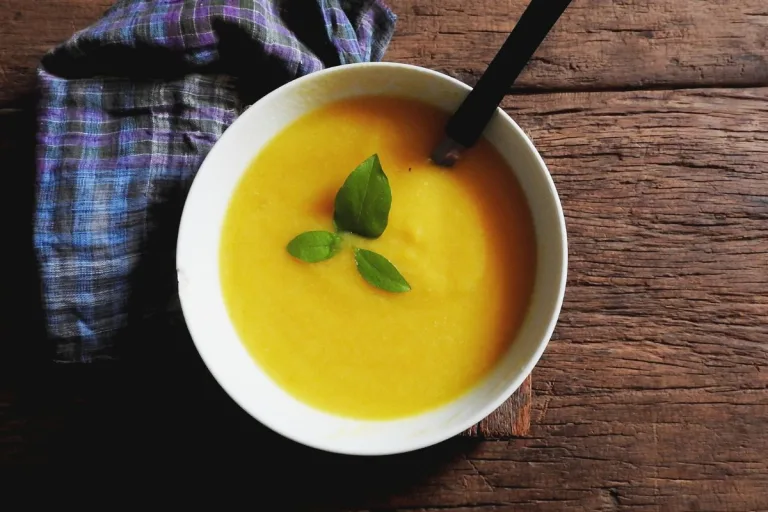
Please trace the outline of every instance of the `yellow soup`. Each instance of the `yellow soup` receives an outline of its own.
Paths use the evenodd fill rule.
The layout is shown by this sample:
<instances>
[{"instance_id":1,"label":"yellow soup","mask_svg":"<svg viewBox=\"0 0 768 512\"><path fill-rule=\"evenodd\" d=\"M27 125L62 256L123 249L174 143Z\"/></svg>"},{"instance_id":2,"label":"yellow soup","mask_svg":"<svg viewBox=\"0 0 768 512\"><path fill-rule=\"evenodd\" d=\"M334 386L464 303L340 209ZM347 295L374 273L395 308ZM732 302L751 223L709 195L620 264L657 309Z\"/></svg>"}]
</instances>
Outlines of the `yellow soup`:
<instances>
[{"instance_id":1,"label":"yellow soup","mask_svg":"<svg viewBox=\"0 0 768 512\"><path fill-rule=\"evenodd\" d=\"M479 382L507 350L526 313L535 271L535 239L530 213L522 191L499 154L483 139L452 170L436 167L427 158L441 134L448 115L425 104L399 98L369 97L337 102L317 110L291 124L264 147L244 175L233 196L225 220L220 250L220 272L225 302L236 331L254 359L278 385L304 403L333 414L364 419L387 419L416 414L453 400ZM309 264L293 258L286 250L287 243L300 232L332 229L334 197L352 169L376 152L393 190L388 229L375 241L344 234L343 249L330 260ZM368 284L355 269L353 246L376 251L391 261L413 288L405 293L387 293Z\"/></svg>"}]
</instances>

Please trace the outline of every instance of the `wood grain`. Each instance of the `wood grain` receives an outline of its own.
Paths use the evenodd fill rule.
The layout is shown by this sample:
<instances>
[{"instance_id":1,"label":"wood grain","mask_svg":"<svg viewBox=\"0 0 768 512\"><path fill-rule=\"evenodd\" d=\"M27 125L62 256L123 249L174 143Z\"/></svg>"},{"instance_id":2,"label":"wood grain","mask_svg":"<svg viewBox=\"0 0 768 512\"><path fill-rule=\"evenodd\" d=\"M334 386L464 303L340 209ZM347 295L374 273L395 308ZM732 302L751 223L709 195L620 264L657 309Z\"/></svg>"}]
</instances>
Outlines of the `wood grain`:
<instances>
[{"instance_id":1,"label":"wood grain","mask_svg":"<svg viewBox=\"0 0 768 512\"><path fill-rule=\"evenodd\" d=\"M484 439L504 439L515 436L520 437L528 435L531 428L531 407L533 406L531 390L531 377L529 376L512 395L509 399L479 423L463 433L466 436Z\"/></svg>"},{"instance_id":2,"label":"wood grain","mask_svg":"<svg viewBox=\"0 0 768 512\"><path fill-rule=\"evenodd\" d=\"M42 56L47 50L69 38L72 34L96 21L114 1L108 0L42 0L38 1L16 0L0 0L0 107L11 102L20 96L30 93L35 87L35 70Z\"/></svg>"},{"instance_id":3,"label":"wood grain","mask_svg":"<svg viewBox=\"0 0 768 512\"><path fill-rule=\"evenodd\" d=\"M484 439L502 439L515 436L519 437L528 435L531 424L532 396L532 378L528 376L517 391L497 409L476 425L467 430L462 435Z\"/></svg>"},{"instance_id":4,"label":"wood grain","mask_svg":"<svg viewBox=\"0 0 768 512\"><path fill-rule=\"evenodd\" d=\"M764 0L574 0L517 81L518 88L548 90L586 90L669 86L768 85L768 8ZM396 36L386 56L388 60L411 63L439 70L471 84L479 77L520 16L529 0L388 0L399 17Z\"/></svg>"},{"instance_id":5,"label":"wood grain","mask_svg":"<svg viewBox=\"0 0 768 512\"><path fill-rule=\"evenodd\" d=\"M768 86L768 11L763 0L575 0L516 83L519 88L545 90L585 90L672 86ZM396 34L386 60L411 63L439 70L472 84L485 68L527 4L527 0L388 0L399 17ZM96 20L112 2L108 0L0 0L0 106L31 89L34 83L34 69L45 51Z\"/></svg>"}]
</instances>

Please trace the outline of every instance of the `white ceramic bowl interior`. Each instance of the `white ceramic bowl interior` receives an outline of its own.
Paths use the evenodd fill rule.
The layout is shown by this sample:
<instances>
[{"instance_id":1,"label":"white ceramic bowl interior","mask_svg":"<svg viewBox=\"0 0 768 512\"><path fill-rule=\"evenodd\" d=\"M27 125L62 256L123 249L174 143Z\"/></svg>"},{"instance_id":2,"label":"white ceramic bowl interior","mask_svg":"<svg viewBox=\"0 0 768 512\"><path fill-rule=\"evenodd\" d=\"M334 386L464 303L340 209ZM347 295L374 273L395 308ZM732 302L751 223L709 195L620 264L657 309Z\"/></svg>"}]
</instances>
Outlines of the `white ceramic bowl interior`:
<instances>
[{"instance_id":1,"label":"white ceramic bowl interior","mask_svg":"<svg viewBox=\"0 0 768 512\"><path fill-rule=\"evenodd\" d=\"M260 368L241 343L231 323L223 300L219 277L219 252L220 234L228 204L239 179L262 146L293 121L312 110L335 100L362 95L391 95L415 99L451 112L457 107L470 89L459 81L430 70L402 64L372 63L337 67L298 79L267 95L244 112L213 147L196 176L183 211L177 249L177 268L180 298L188 328L201 357L218 382L239 405L259 421L288 438L319 449L348 454L367 455L399 453L435 444L462 432L492 412L519 387L539 359L552 334L563 299L567 266L567 253L565 223L555 187L545 165L526 134L505 113L498 109L486 131L486 136L510 164L531 206L536 235L538 256L535 285L528 315L505 357L482 383L452 403L414 417L389 421L361 421L330 415L303 404L277 386Z\"/></svg>"}]
</instances>

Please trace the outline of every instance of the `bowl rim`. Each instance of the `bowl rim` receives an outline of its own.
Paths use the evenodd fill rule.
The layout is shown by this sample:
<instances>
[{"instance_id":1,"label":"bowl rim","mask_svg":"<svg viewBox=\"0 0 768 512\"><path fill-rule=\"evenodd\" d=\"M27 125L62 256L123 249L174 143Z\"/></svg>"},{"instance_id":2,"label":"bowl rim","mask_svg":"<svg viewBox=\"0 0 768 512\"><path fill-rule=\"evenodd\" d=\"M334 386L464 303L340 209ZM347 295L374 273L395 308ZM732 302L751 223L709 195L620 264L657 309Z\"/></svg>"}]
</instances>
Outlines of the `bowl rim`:
<instances>
[{"instance_id":1,"label":"bowl rim","mask_svg":"<svg viewBox=\"0 0 768 512\"><path fill-rule=\"evenodd\" d=\"M503 122L509 125L526 146L546 181L547 191L558 218L560 242L563 249L560 264L560 280L548 324L532 355L521 367L518 377L497 392L495 399L489 400L473 415L453 429L439 428L415 441L405 438L395 445L382 450L373 443L364 449L348 449L341 443L330 443L281 428L272 421L269 416L251 407L239 399L240 390L229 389L207 358L188 320L192 314L181 286L177 287L180 305L191 338L198 353L209 371L231 399L252 417L274 432L297 443L323 451L347 455L368 456L390 455L414 451L441 443L465 431L485 418L503 404L522 384L530 375L548 345L560 315L565 293L568 263L568 250L565 220L560 199L548 168L531 140L510 116L499 107L496 113ZM290 81L267 94L246 108L224 132L216 144L233 133L239 125L245 123L243 119L254 106L269 101L275 96L319 77L337 73L350 73L352 69L375 68L413 71L427 75L432 79L446 81L469 93L471 87L452 77L424 67L409 64L389 62L364 62L340 65L311 73ZM202 162L189 189L180 220L176 251L177 273L184 245L181 241L195 231L189 222L190 197L198 184L197 175L205 168L213 148Z\"/></svg>"}]
</instances>

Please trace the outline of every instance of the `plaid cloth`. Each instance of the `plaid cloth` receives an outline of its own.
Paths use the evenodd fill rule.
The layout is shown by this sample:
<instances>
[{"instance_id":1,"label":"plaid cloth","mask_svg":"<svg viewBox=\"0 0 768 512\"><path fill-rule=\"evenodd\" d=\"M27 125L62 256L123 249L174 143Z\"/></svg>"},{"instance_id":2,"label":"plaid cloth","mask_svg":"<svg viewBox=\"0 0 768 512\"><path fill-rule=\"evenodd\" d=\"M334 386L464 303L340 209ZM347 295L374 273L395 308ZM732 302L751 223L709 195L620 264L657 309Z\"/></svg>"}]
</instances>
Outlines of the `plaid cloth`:
<instances>
[{"instance_id":1,"label":"plaid cloth","mask_svg":"<svg viewBox=\"0 0 768 512\"><path fill-rule=\"evenodd\" d=\"M45 55L38 72L41 91L38 144L38 186L35 225L35 245L40 268L47 332L55 344L56 362L84 362L117 358L119 342L127 336L152 336L139 328L151 321L177 321L180 311L176 290L175 243L182 206L193 177L212 145L248 104L291 79L329 66L380 59L391 37L396 17L378 0L120 0L96 23Z\"/></svg>"}]
</instances>

